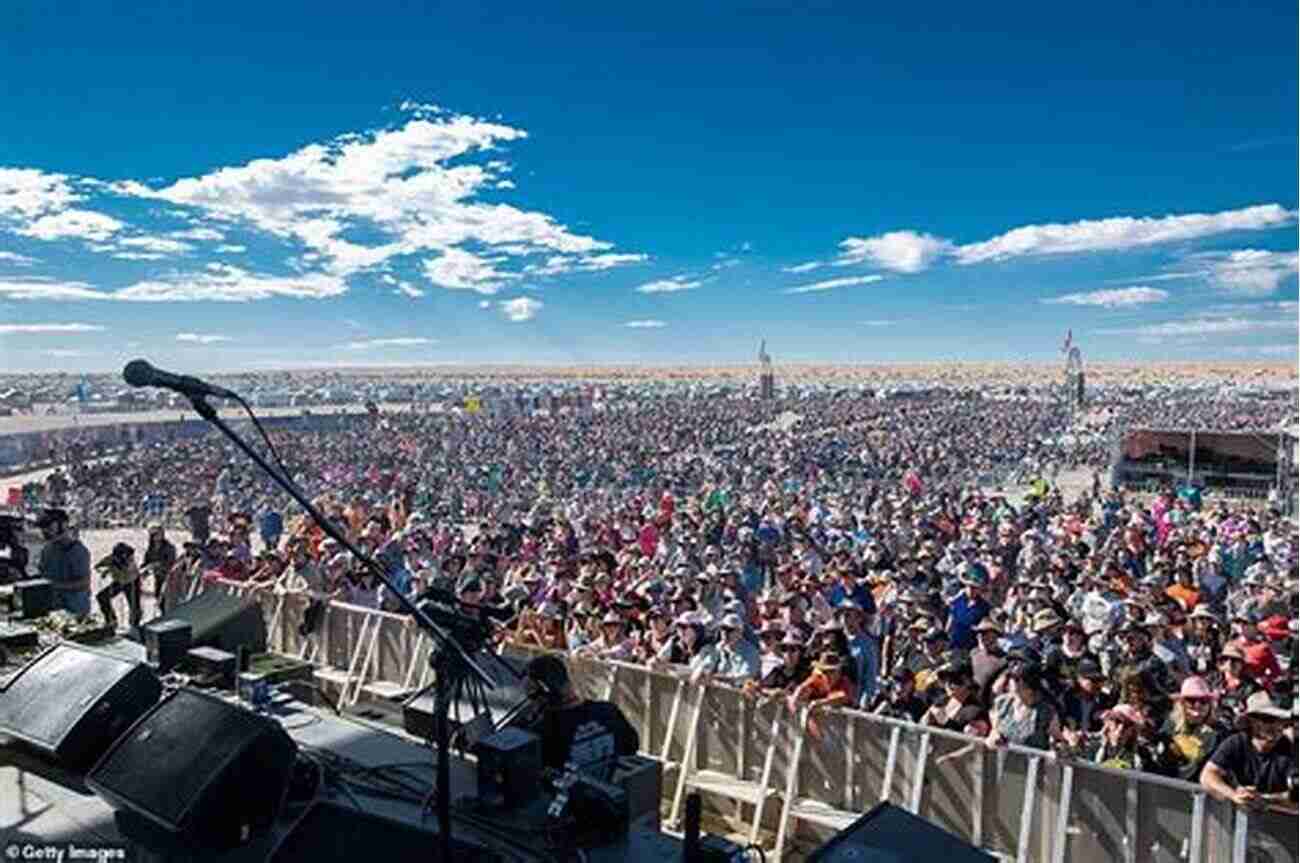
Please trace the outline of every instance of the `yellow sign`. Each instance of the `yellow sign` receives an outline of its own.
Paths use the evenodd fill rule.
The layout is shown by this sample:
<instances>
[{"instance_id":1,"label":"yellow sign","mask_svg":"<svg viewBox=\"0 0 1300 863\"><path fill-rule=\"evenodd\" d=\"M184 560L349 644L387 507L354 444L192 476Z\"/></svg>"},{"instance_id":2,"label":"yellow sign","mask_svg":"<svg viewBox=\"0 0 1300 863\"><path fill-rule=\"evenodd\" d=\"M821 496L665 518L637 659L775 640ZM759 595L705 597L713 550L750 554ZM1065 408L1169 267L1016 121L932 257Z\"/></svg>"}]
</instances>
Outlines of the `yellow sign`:
<instances>
[{"instance_id":1,"label":"yellow sign","mask_svg":"<svg viewBox=\"0 0 1300 863\"><path fill-rule=\"evenodd\" d=\"M481 401L478 397L466 397L464 405L467 413L476 414L482 410Z\"/></svg>"}]
</instances>

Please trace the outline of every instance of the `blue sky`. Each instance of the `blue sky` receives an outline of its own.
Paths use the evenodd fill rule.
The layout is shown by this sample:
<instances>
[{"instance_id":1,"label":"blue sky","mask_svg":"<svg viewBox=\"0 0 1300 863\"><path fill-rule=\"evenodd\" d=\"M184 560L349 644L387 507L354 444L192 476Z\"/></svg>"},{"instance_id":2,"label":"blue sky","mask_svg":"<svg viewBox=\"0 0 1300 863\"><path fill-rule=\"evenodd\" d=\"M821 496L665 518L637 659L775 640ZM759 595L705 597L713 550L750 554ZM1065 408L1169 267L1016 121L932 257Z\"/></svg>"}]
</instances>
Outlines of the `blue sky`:
<instances>
[{"instance_id":1,"label":"blue sky","mask_svg":"<svg viewBox=\"0 0 1300 863\"><path fill-rule=\"evenodd\" d=\"M320 4L84 4L74 15L55 4L12 3L0 32L0 355L8 369L111 370L136 355L186 370L458 362L730 362L750 360L763 336L777 361L1055 360L1067 329L1090 359L1294 359L1296 342L1297 4L1105 4L1071 15L1027 4L876 8L869 4L646 4L479 6L369 3L322 14Z\"/></svg>"}]
</instances>

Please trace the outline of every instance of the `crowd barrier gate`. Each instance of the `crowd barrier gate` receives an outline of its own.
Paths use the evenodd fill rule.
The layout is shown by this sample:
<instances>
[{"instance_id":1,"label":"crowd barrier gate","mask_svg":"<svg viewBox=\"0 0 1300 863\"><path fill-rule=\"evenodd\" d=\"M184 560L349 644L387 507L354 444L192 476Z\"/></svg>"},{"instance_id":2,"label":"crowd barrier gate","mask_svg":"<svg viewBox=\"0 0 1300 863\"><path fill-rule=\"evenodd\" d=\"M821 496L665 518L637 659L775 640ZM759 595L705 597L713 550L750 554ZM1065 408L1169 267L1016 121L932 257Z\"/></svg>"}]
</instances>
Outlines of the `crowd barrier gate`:
<instances>
[{"instance_id":1,"label":"crowd barrier gate","mask_svg":"<svg viewBox=\"0 0 1300 863\"><path fill-rule=\"evenodd\" d=\"M775 837L775 848L790 846L801 825L824 838L879 802L889 801L1006 860L1028 863L1300 863L1297 817L1271 813L1248 813L1211 797L1197 784L1055 757L1041 750L1006 745L993 752L967 735L845 709L789 714L783 699L761 700L719 684L696 685L669 673L627 663L568 658L569 672L581 696L615 702L640 733L642 753L663 763L665 803L670 823L681 818L684 795L693 789L719 801L738 830L757 842L763 829ZM225 590L256 598L265 608L271 649L313 661L321 684L333 686L348 706L367 696L392 699L429 683L428 638L407 616L330 601L315 634L302 636L298 628L311 596L210 580L168 584L169 599L179 602L197 590ZM505 652L524 659L544 651L512 645Z\"/></svg>"}]
</instances>

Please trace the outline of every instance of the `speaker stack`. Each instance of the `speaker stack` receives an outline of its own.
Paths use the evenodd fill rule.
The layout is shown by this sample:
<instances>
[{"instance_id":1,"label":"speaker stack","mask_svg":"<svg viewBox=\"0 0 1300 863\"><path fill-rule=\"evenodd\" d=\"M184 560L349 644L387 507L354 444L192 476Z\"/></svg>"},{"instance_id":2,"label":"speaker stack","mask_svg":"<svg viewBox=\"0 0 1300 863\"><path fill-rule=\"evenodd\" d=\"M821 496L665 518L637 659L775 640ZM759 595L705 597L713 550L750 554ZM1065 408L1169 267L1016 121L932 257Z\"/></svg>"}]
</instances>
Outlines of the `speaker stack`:
<instances>
[{"instance_id":1,"label":"speaker stack","mask_svg":"<svg viewBox=\"0 0 1300 863\"><path fill-rule=\"evenodd\" d=\"M64 768L81 771L93 765L130 726L159 702L162 689L159 679L150 667L68 641L51 647L32 660L0 689L0 733L19 740Z\"/></svg>"},{"instance_id":2,"label":"speaker stack","mask_svg":"<svg viewBox=\"0 0 1300 863\"><path fill-rule=\"evenodd\" d=\"M887 803L878 805L813 853L807 863L932 863L937 860L946 863L996 863L997 858L979 849L916 815Z\"/></svg>"},{"instance_id":3,"label":"speaker stack","mask_svg":"<svg viewBox=\"0 0 1300 863\"><path fill-rule=\"evenodd\" d=\"M275 720L248 711L221 698L197 690L181 689L174 691L119 738L87 776L86 785L128 816L121 824L144 826L143 834L131 837L147 845L199 846L210 849L229 849L247 842L273 825L285 801L298 746Z\"/></svg>"}]
</instances>

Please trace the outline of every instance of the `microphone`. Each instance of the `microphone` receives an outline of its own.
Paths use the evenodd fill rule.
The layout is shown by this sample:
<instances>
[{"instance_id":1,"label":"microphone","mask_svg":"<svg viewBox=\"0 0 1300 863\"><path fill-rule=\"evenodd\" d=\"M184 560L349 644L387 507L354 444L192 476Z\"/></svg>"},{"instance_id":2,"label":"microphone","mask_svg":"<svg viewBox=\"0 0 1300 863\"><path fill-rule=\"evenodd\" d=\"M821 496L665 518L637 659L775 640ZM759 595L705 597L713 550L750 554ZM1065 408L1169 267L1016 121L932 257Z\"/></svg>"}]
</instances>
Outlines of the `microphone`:
<instances>
[{"instance_id":1,"label":"microphone","mask_svg":"<svg viewBox=\"0 0 1300 863\"><path fill-rule=\"evenodd\" d=\"M190 398L216 397L237 400L238 396L231 391L205 382L194 377L173 374L156 368L144 359L136 359L127 364L123 371L123 377L126 383L134 387L155 387L168 389Z\"/></svg>"}]
</instances>

